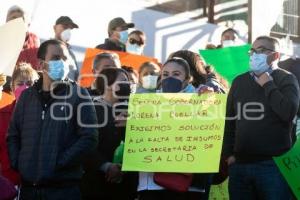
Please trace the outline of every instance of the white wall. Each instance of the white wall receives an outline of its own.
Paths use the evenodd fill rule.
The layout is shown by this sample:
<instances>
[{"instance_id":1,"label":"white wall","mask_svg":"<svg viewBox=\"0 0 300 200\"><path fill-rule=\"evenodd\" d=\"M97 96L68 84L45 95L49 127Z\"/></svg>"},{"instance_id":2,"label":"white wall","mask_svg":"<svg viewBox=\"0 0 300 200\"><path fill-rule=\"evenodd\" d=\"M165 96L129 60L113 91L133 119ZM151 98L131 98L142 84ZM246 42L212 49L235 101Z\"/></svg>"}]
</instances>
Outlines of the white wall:
<instances>
[{"instance_id":1,"label":"white wall","mask_svg":"<svg viewBox=\"0 0 300 200\"><path fill-rule=\"evenodd\" d=\"M111 0L107 1L101 0L88 0L84 1L64 0L53 0L49 1L43 0L15 0L4 1L0 1L0 21L4 24L7 10L11 5L17 4L24 7L32 16L31 31L37 34L41 39L48 39L53 37L53 26L57 18L62 15L67 15L71 17L74 22L78 24L80 28L74 31L70 42L75 48L79 60L83 60L85 47L93 47L103 42L107 35L107 25L110 19L117 17L122 17L128 21L133 21L138 29L145 31L147 36L147 45L145 51L145 55L154 56L163 61L164 61L171 52L181 49L189 49L197 52L199 48L204 48L208 41L219 45L220 34L225 28L210 24L206 24L206 20L189 20L186 14L172 15L167 14L151 10L145 9L146 3L138 0Z\"/></svg>"},{"instance_id":2,"label":"white wall","mask_svg":"<svg viewBox=\"0 0 300 200\"><path fill-rule=\"evenodd\" d=\"M276 22L283 7L284 0L252 0L252 40L255 40L256 37L263 35L269 35L271 30L271 29ZM281 58L284 59L290 57L300 57L300 44L295 43L291 43L284 38L280 40L281 46L281 52L286 55Z\"/></svg>"},{"instance_id":3,"label":"white wall","mask_svg":"<svg viewBox=\"0 0 300 200\"><path fill-rule=\"evenodd\" d=\"M269 35L271 30L271 29L276 22L283 5L284 0L252 0L252 40L255 40L258 36L265 35Z\"/></svg>"}]
</instances>

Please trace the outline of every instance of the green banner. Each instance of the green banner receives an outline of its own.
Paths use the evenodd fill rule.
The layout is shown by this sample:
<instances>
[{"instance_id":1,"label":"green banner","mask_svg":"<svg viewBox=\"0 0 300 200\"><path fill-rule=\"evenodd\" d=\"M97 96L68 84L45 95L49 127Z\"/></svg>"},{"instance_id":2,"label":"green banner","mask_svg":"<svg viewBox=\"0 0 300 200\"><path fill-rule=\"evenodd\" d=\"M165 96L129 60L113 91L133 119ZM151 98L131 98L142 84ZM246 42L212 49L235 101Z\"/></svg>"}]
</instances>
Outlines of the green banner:
<instances>
[{"instance_id":1,"label":"green banner","mask_svg":"<svg viewBox=\"0 0 300 200\"><path fill-rule=\"evenodd\" d=\"M211 185L209 196L209 200L229 200L228 183L228 177L224 182L218 185Z\"/></svg>"},{"instance_id":2,"label":"green banner","mask_svg":"<svg viewBox=\"0 0 300 200\"><path fill-rule=\"evenodd\" d=\"M223 137L226 101L226 95L222 94L214 94L204 95L176 93L170 94L134 94L130 96L129 107L128 111L129 117L127 121L125 143L122 170L127 171L162 172L184 172L189 173L218 172Z\"/></svg>"},{"instance_id":3,"label":"green banner","mask_svg":"<svg viewBox=\"0 0 300 200\"><path fill-rule=\"evenodd\" d=\"M231 84L234 78L239 75L249 70L249 57L248 53L251 47L252 46L248 44L246 45L240 46L230 47L215 49L203 50L199 50L200 54L204 59L207 64L212 65L217 72L222 76Z\"/></svg>"},{"instance_id":4,"label":"green banner","mask_svg":"<svg viewBox=\"0 0 300 200\"><path fill-rule=\"evenodd\" d=\"M274 157L274 160L279 168L279 169L285 178L293 192L297 198L298 199L300 199L300 140L297 140L293 147L290 151L283 155L278 157Z\"/></svg>"}]
</instances>

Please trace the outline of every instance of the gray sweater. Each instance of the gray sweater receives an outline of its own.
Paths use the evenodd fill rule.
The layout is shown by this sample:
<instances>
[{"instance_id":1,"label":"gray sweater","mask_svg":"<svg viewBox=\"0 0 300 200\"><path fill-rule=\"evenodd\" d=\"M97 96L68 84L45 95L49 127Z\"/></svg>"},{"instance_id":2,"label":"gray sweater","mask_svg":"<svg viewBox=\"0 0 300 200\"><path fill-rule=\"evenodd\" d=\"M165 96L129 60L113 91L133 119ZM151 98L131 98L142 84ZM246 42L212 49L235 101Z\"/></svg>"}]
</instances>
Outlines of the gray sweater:
<instances>
[{"instance_id":1,"label":"gray sweater","mask_svg":"<svg viewBox=\"0 0 300 200\"><path fill-rule=\"evenodd\" d=\"M292 122L297 112L299 104L299 87L296 78L290 73L281 69L276 69L271 74L273 81L269 81L262 87L256 83L254 76L248 72L239 76L234 80L227 99L227 108L223 147L223 154L227 157L231 155L235 156L238 162L253 162L272 159L273 156L277 156L283 154L291 148L292 144L291 134Z\"/></svg>"}]
</instances>

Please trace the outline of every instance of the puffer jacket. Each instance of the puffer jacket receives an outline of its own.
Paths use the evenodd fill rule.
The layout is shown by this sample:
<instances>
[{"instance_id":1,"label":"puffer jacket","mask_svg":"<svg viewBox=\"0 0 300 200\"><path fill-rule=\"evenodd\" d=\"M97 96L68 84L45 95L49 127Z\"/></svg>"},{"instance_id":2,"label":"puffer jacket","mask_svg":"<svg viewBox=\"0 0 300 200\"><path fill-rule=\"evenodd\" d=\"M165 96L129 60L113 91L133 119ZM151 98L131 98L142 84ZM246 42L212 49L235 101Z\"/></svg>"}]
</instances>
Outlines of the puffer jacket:
<instances>
[{"instance_id":1,"label":"puffer jacket","mask_svg":"<svg viewBox=\"0 0 300 200\"><path fill-rule=\"evenodd\" d=\"M51 98L47 101L44 101L42 89L42 79L39 79L34 85L23 92L16 106L8 132L7 144L12 167L20 173L22 182L29 182L38 185L45 185L59 183L78 181L80 180L83 172L81 167L82 157L87 153L95 149L98 142L97 129L90 126L97 123L95 109L86 89L79 88L75 83L65 82L58 85L53 92L56 96ZM81 120L81 124L77 123ZM79 92L82 94L80 97Z\"/></svg>"}]
</instances>

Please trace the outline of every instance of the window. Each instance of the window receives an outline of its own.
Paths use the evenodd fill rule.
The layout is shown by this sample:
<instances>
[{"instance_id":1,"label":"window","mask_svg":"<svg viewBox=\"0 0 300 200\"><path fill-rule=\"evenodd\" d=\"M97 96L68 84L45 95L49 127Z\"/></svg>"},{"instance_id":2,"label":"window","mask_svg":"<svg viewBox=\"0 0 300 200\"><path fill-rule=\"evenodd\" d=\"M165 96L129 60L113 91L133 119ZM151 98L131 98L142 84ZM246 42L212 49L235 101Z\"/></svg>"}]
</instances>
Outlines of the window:
<instances>
[{"instance_id":1,"label":"window","mask_svg":"<svg viewBox=\"0 0 300 200\"><path fill-rule=\"evenodd\" d=\"M293 41L300 42L300 27L299 29L300 21L300 5L299 0L285 0L283 4L283 8L281 13L280 14L276 23L271 30L271 35L277 37L281 38L290 35L290 36Z\"/></svg>"}]
</instances>

